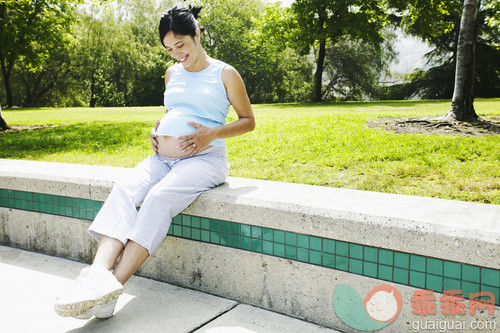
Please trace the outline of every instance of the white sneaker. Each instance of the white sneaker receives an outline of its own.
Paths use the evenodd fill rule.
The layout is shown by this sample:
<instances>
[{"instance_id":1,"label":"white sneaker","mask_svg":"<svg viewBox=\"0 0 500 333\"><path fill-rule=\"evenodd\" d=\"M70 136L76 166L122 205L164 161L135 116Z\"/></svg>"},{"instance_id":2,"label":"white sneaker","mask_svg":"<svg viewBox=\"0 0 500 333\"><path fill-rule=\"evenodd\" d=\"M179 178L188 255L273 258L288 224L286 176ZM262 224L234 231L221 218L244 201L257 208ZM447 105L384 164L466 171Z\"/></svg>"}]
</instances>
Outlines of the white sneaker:
<instances>
[{"instance_id":1,"label":"white sneaker","mask_svg":"<svg viewBox=\"0 0 500 333\"><path fill-rule=\"evenodd\" d=\"M89 319L94 316L97 318L102 319L107 319L113 316L116 305L118 299L118 295L117 297L112 298L110 302L106 304L100 304L95 306L86 312L82 313L81 315L75 316L75 318L80 319L85 319L83 320Z\"/></svg>"},{"instance_id":2,"label":"white sneaker","mask_svg":"<svg viewBox=\"0 0 500 333\"><path fill-rule=\"evenodd\" d=\"M79 277L75 281L71 288L65 293L57 298L55 302L54 309L58 315L66 317L78 317L91 310L98 305L105 305L113 303L113 299L120 295L123 291L123 287L113 274L104 266L93 265L82 270Z\"/></svg>"}]
</instances>

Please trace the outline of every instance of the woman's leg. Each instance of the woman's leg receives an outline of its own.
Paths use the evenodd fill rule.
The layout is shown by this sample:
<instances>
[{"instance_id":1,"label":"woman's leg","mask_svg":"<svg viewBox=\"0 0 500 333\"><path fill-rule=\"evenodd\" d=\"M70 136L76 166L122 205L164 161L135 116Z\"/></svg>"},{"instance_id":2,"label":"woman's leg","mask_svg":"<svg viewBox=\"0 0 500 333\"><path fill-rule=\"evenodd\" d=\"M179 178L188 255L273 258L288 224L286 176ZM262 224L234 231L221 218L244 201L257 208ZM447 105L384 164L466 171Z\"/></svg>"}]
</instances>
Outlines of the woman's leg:
<instances>
[{"instance_id":1,"label":"woman's leg","mask_svg":"<svg viewBox=\"0 0 500 333\"><path fill-rule=\"evenodd\" d=\"M161 242L168 232L172 217L184 210L200 193L222 183L228 175L226 150L214 150L209 153L191 158L172 161L160 169L167 175L159 180L158 160L150 158L140 167L142 178L132 180L134 190L122 185L111 191L118 195L101 209L99 223L94 222L90 230L96 235L100 235L100 242L94 263L97 264L83 270L79 280L91 288L83 288L83 294L77 295L71 294L65 299L60 297L55 306L56 312L63 316L71 316L84 319L93 315L103 318L112 316L117 297L122 291L123 285L138 269ZM151 185L137 215L134 203L139 198L131 193L142 192ZM122 219L116 207L124 208L129 212L126 217L126 228L120 227ZM124 245L127 244L112 274L109 270L116 262ZM112 221L113 228L107 228L108 221ZM125 206L121 204L122 199L128 202ZM151 168L147 167L151 162L156 165ZM111 230L111 234L107 236L105 230ZM96 224L104 228L101 232ZM123 239L111 235L121 235ZM137 191L137 185L141 190Z\"/></svg>"},{"instance_id":2,"label":"woman's leg","mask_svg":"<svg viewBox=\"0 0 500 333\"><path fill-rule=\"evenodd\" d=\"M117 297L122 292L123 286L110 270L114 266L128 239L127 236L135 221L137 213L136 207L144 198L150 189L168 173L170 169L159 156L153 155L134 168L128 178L123 180L114 187L93 223L88 230L100 243L92 266L84 268L75 282L70 288L59 295L56 300L54 308L60 316L70 316L85 319L93 315L112 314Z\"/></svg>"},{"instance_id":3,"label":"woman's leg","mask_svg":"<svg viewBox=\"0 0 500 333\"><path fill-rule=\"evenodd\" d=\"M135 223L137 214L137 207L144 199L151 188L162 179L170 171L170 167L163 162L162 158L157 155L153 155L140 163L131 171L127 178L120 180L114 187L91 225L89 229L90 234L100 243L101 236L107 236L117 240L121 241L124 246L127 242L127 236Z\"/></svg>"},{"instance_id":4,"label":"woman's leg","mask_svg":"<svg viewBox=\"0 0 500 333\"><path fill-rule=\"evenodd\" d=\"M148 250L149 254L153 253L167 235L172 219L190 205L201 193L223 183L228 173L227 159L224 148L219 150L213 149L211 153L207 153L203 155L197 155L191 158L182 159L172 164L170 172L149 191L142 204L133 227L127 236L128 240L139 244Z\"/></svg>"},{"instance_id":5,"label":"woman's leg","mask_svg":"<svg viewBox=\"0 0 500 333\"><path fill-rule=\"evenodd\" d=\"M114 267L119 256L122 252L124 248L123 243L117 239L102 235L99 242L98 248L96 254L94 258L93 264L105 266L109 271Z\"/></svg>"},{"instance_id":6,"label":"woman's leg","mask_svg":"<svg viewBox=\"0 0 500 333\"><path fill-rule=\"evenodd\" d=\"M113 272L119 282L125 284L128 280L154 251L167 234L172 218L186 208L202 192L216 186L224 181L228 174L227 159L224 151L188 159L179 160L171 165L172 169L162 180L149 191L139 211L136 222L128 237L127 245Z\"/></svg>"},{"instance_id":7,"label":"woman's leg","mask_svg":"<svg viewBox=\"0 0 500 333\"><path fill-rule=\"evenodd\" d=\"M114 270L113 273L119 282L124 285L128 280L139 268L149 256L148 250L134 241L129 241L126 246L121 258Z\"/></svg>"}]
</instances>

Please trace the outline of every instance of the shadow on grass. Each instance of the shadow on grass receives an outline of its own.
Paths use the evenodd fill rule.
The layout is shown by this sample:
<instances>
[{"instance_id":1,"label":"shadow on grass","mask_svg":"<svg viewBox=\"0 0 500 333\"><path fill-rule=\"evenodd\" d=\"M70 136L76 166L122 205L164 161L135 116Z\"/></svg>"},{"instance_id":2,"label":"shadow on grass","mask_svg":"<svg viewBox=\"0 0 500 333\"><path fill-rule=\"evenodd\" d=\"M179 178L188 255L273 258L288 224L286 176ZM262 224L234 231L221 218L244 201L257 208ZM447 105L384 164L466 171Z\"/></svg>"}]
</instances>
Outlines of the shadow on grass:
<instances>
[{"instance_id":1,"label":"shadow on grass","mask_svg":"<svg viewBox=\"0 0 500 333\"><path fill-rule=\"evenodd\" d=\"M108 151L114 151L135 145L139 145L149 137L150 123L125 122L123 123L85 123L24 131L0 133L0 158L21 159L27 156L35 158L56 153L78 151L84 154L91 154L97 152Z\"/></svg>"},{"instance_id":2,"label":"shadow on grass","mask_svg":"<svg viewBox=\"0 0 500 333\"><path fill-rule=\"evenodd\" d=\"M400 108L417 107L423 104L442 104L451 103L451 100L439 100L391 100L369 101L365 102L361 101L328 102L311 102L289 103L261 104L264 108L270 107L279 108L287 108L292 106L295 108L327 107L352 108L368 107L373 108L387 107L388 108Z\"/></svg>"}]
</instances>

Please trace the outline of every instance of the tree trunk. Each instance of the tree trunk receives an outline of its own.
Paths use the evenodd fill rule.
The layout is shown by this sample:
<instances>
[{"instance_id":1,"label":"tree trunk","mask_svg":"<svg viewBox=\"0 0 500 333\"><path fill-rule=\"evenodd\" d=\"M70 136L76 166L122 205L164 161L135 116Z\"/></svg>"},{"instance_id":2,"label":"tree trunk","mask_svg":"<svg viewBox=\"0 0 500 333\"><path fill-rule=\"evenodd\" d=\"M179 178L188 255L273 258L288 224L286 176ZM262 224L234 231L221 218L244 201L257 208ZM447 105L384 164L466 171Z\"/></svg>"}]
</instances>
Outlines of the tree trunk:
<instances>
[{"instance_id":1,"label":"tree trunk","mask_svg":"<svg viewBox=\"0 0 500 333\"><path fill-rule=\"evenodd\" d=\"M14 106L13 101L12 92L10 82L10 76L13 65L12 63L4 60L3 58L1 62L0 61L1 67L0 65L5 88L7 100L7 107L11 107ZM5 62L7 62L8 64L9 65L5 65Z\"/></svg>"},{"instance_id":2,"label":"tree trunk","mask_svg":"<svg viewBox=\"0 0 500 333\"><path fill-rule=\"evenodd\" d=\"M451 106L449 110L442 120L447 121L464 121L473 122L479 119L474 109L473 103L474 99L474 90L475 58L475 50L477 34L477 17L479 10L480 0L464 0L464 6L461 21L458 41L455 80L454 91L452 99Z\"/></svg>"},{"instance_id":3,"label":"tree trunk","mask_svg":"<svg viewBox=\"0 0 500 333\"><path fill-rule=\"evenodd\" d=\"M314 101L317 102L321 102L322 100L322 80L324 65L324 61L326 53L326 39L322 39L320 42L317 61L317 67L314 76Z\"/></svg>"},{"instance_id":4,"label":"tree trunk","mask_svg":"<svg viewBox=\"0 0 500 333\"><path fill-rule=\"evenodd\" d=\"M1 108L1 104L0 107L0 130L6 130L10 128L7 124L3 117L2 111Z\"/></svg>"}]
</instances>

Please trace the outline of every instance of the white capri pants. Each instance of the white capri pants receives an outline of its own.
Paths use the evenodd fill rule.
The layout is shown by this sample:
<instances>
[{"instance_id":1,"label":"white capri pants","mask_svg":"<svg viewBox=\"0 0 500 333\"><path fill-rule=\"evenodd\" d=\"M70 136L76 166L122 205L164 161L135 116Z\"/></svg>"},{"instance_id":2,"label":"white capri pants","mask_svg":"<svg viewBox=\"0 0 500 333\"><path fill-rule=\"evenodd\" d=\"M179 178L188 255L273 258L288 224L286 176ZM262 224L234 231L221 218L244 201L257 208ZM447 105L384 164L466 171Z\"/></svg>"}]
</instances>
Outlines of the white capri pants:
<instances>
[{"instance_id":1,"label":"white capri pants","mask_svg":"<svg viewBox=\"0 0 500 333\"><path fill-rule=\"evenodd\" d=\"M172 219L190 205L201 193L214 187L224 182L228 175L228 161L225 147L211 147L191 157L179 158L167 158L157 154L153 155L141 162L133 169L128 179L118 182L112 190L89 229L89 233L99 242L101 235L117 239L125 245L131 240L146 248L151 255L167 235ZM140 210L136 208L142 203Z\"/></svg>"}]
</instances>

